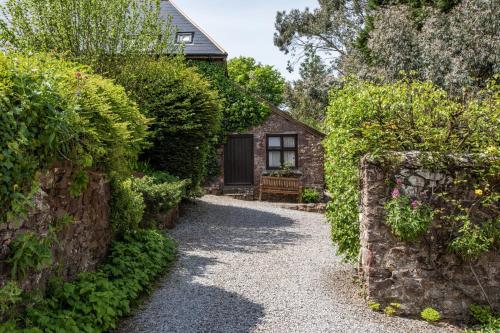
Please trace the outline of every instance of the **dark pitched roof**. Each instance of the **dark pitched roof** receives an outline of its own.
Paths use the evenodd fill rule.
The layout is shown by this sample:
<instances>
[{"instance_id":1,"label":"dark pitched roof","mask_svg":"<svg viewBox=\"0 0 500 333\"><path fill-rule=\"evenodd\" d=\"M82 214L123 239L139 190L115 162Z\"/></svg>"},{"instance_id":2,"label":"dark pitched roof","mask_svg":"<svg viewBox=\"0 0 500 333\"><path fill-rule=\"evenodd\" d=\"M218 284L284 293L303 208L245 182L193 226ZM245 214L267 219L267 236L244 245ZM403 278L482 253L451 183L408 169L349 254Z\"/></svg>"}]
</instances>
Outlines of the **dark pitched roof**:
<instances>
[{"instance_id":1,"label":"dark pitched roof","mask_svg":"<svg viewBox=\"0 0 500 333\"><path fill-rule=\"evenodd\" d=\"M310 126L292 117L289 112L288 112L281 110L276 106L272 104L268 103L266 103L270 106L271 112L291 122L296 124L301 127L308 132L316 136L322 137L323 139L327 135Z\"/></svg>"},{"instance_id":2,"label":"dark pitched roof","mask_svg":"<svg viewBox=\"0 0 500 333\"><path fill-rule=\"evenodd\" d=\"M162 0L160 3L160 16L165 19L172 18L172 24L177 32L194 32L193 44L187 44L184 48L184 52L186 56L210 56L227 57L227 52L222 47L191 19L171 0Z\"/></svg>"},{"instance_id":3,"label":"dark pitched roof","mask_svg":"<svg viewBox=\"0 0 500 333\"><path fill-rule=\"evenodd\" d=\"M252 95L256 99L270 108L271 112L289 121L294 123L303 128L308 132L314 135L325 138L327 135L318 130L292 117L290 113L282 110L278 107L272 103L258 95L250 92L236 82L231 83L240 90L246 93Z\"/></svg>"}]
</instances>

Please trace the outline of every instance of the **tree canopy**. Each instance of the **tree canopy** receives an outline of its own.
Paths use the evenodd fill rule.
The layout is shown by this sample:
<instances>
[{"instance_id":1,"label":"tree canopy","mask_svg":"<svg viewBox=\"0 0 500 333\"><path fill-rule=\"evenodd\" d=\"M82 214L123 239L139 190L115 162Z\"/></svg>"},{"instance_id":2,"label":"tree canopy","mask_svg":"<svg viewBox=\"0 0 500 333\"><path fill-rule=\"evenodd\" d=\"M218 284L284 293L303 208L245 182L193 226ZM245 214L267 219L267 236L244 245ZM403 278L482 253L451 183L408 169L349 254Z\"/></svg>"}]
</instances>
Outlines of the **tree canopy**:
<instances>
[{"instance_id":1,"label":"tree canopy","mask_svg":"<svg viewBox=\"0 0 500 333\"><path fill-rule=\"evenodd\" d=\"M284 103L291 113L293 117L310 125L320 129L325 118L325 110L328 104L328 93L334 81L334 77L329 66L327 66L317 54L310 53L300 66L299 71L300 77L296 80L286 84Z\"/></svg>"},{"instance_id":2,"label":"tree canopy","mask_svg":"<svg viewBox=\"0 0 500 333\"><path fill-rule=\"evenodd\" d=\"M170 22L160 17L160 0L109 0L105 1L91 0L7 0L4 5L0 5L1 16L0 21L0 40L1 44L18 50L63 53L73 58L90 65L100 72L104 70L103 61L146 54L154 55L161 54L173 49L173 44L170 37Z\"/></svg>"},{"instance_id":3,"label":"tree canopy","mask_svg":"<svg viewBox=\"0 0 500 333\"><path fill-rule=\"evenodd\" d=\"M301 61L308 56L308 50L312 50L331 66L332 71L339 76L348 75L355 75L361 78L389 82L393 82L402 78L410 73L417 79L432 81L456 96L462 94L464 90L476 92L483 88L487 80L500 73L500 42L499 38L500 4L497 0L476 1L472 0L372 0L368 1L352 0L319 0L319 8L313 10L307 9L303 10L295 9L288 12L278 12L276 19L275 45L286 54L290 54L294 61Z\"/></svg>"},{"instance_id":4,"label":"tree canopy","mask_svg":"<svg viewBox=\"0 0 500 333\"><path fill-rule=\"evenodd\" d=\"M283 96L285 85L285 80L279 71L272 66L268 65L264 65L256 62L253 57L240 57L229 60L228 65L228 70L230 78L235 82L248 90L248 91L257 95L276 105L283 103Z\"/></svg>"}]
</instances>

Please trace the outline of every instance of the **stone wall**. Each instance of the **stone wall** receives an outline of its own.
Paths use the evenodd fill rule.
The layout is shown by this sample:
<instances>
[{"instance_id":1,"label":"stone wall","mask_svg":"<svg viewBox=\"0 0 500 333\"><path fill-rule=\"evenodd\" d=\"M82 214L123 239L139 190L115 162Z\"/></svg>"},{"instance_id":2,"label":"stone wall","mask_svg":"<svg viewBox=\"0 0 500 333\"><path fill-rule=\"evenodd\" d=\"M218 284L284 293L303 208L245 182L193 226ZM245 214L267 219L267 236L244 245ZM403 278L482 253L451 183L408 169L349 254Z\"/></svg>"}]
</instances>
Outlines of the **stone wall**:
<instances>
[{"instance_id":1,"label":"stone wall","mask_svg":"<svg viewBox=\"0 0 500 333\"><path fill-rule=\"evenodd\" d=\"M384 205L391 196L391 181L397 178L402 180L401 188L406 195L427 201L431 198L438 198L435 193L444 189L470 203L474 198L474 187L466 185L475 182L472 178L466 184L454 182L455 176L473 175L472 170L474 163L466 158L456 158L454 169L446 172L431 172L423 167L418 153L399 154L400 163L397 168L389 168L378 160L365 157L361 164L361 213L360 217L361 229L361 272L364 278L369 299L384 306L391 302L401 303L400 314L417 317L424 308L432 307L441 312L443 318L453 321L465 321L469 319L469 304L488 305L489 301L496 311L500 311L500 253L492 250L470 263L451 253L448 247L453 231L449 223L444 223L436 219L422 238L412 242L403 242L394 237L390 229L385 223L385 210ZM448 209L443 202L436 199L432 206ZM483 211L473 215L480 216L491 216L491 212ZM496 211L498 215L498 205Z\"/></svg>"},{"instance_id":2,"label":"stone wall","mask_svg":"<svg viewBox=\"0 0 500 333\"><path fill-rule=\"evenodd\" d=\"M109 212L110 188L104 174L92 172L88 174L89 178L88 186L80 196L74 197L70 195L68 191L73 175L76 171L70 164L59 164L52 168L41 176L41 189L35 197L35 207L30 211L26 220L20 223L10 223L6 225L0 225L0 287L11 276L8 274L9 268L2 260L9 254L9 244L21 233L29 231L42 235L47 235L49 226L58 219L68 214L72 216L74 221L63 229L58 235L59 242L53 246L53 265L41 272L32 271L22 284L23 289L29 290L39 287L43 287L49 278L55 274L65 279L74 278L78 273L95 269L105 257L113 236L112 228L109 223Z\"/></svg>"}]
</instances>

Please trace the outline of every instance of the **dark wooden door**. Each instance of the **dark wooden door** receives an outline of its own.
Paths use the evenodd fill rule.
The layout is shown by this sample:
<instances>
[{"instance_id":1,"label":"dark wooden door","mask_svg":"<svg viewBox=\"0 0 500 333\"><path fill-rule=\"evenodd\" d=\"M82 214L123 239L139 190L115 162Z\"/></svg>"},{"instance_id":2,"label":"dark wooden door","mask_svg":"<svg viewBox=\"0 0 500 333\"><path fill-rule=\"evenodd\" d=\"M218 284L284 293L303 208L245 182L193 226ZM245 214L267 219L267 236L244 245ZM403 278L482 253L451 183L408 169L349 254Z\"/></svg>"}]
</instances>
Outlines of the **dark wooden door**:
<instances>
[{"instance_id":1,"label":"dark wooden door","mask_svg":"<svg viewBox=\"0 0 500 333\"><path fill-rule=\"evenodd\" d=\"M253 185L254 164L253 157L253 135L233 135L229 137L225 146L224 157L224 171L225 185Z\"/></svg>"}]
</instances>

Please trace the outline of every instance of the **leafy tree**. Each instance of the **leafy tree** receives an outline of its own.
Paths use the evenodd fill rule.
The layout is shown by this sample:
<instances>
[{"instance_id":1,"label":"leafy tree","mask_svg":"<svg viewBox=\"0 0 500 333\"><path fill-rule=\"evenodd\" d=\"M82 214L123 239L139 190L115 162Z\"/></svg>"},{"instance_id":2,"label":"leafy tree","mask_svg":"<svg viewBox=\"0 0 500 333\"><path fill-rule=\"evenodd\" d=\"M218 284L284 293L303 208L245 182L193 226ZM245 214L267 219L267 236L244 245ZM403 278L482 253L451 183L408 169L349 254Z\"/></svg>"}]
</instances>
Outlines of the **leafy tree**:
<instances>
[{"instance_id":1,"label":"leafy tree","mask_svg":"<svg viewBox=\"0 0 500 333\"><path fill-rule=\"evenodd\" d=\"M500 72L500 44L498 23L500 19L500 2L491 0L483 1L464 0L448 11L427 7L421 9L417 18L411 6L393 6L379 9L374 15L373 27L366 44L370 54L369 60L365 56L359 57L353 52L349 71L368 78L380 77L386 80L396 80L402 78L401 71L412 72L415 78L434 82L455 95L461 95L463 89L475 91L479 90L487 80Z\"/></svg>"},{"instance_id":2,"label":"leafy tree","mask_svg":"<svg viewBox=\"0 0 500 333\"><path fill-rule=\"evenodd\" d=\"M293 10L289 12L278 12L276 21L275 45L298 61L302 61L309 51L313 50L325 61L330 64L334 73L340 75L355 75L362 78L390 82L397 81L410 72L417 79L432 81L456 96L461 95L463 88L476 92L484 87L485 82L500 72L500 42L498 38L498 23L500 19L500 3L495 0L372 0L368 1L344 0L321 0L317 9Z\"/></svg>"},{"instance_id":3,"label":"leafy tree","mask_svg":"<svg viewBox=\"0 0 500 333\"><path fill-rule=\"evenodd\" d=\"M102 72L110 65L105 62L114 59L129 58L134 55L147 53L153 55L163 53L173 48L170 37L170 22L160 17L160 0L50 0L8 0L0 8L3 15L0 21L0 41L2 45L6 45L22 51L36 51L64 53L84 63L92 65L96 71Z\"/></svg>"},{"instance_id":4,"label":"leafy tree","mask_svg":"<svg viewBox=\"0 0 500 333\"><path fill-rule=\"evenodd\" d=\"M282 104L285 84L285 80L279 71L272 66L268 65L264 65L256 62L254 58L241 56L241 57L231 59L228 63L228 70L230 78L240 85L247 89L247 90L276 105Z\"/></svg>"},{"instance_id":5,"label":"leafy tree","mask_svg":"<svg viewBox=\"0 0 500 333\"><path fill-rule=\"evenodd\" d=\"M284 11L278 12L276 16L274 42L277 47L286 54L290 54L295 60L289 63L290 70L295 63L300 61L307 55L307 51L313 51L329 62L333 70L342 73L342 68L341 64L342 58L348 55L352 44L362 29L365 22L366 5L364 0L319 0L319 8L312 10L308 8L304 10L294 9L288 12Z\"/></svg>"},{"instance_id":6,"label":"leafy tree","mask_svg":"<svg viewBox=\"0 0 500 333\"><path fill-rule=\"evenodd\" d=\"M293 117L310 125L319 128L324 120L326 108L328 104L328 92L335 82L335 79L329 67L322 61L321 57L311 51L299 68L300 78L292 83L287 83L285 91L285 103Z\"/></svg>"}]
</instances>

